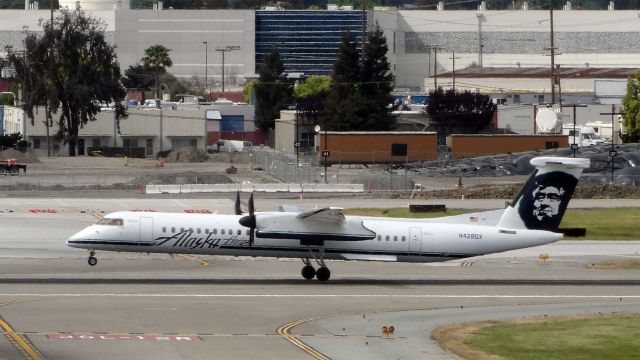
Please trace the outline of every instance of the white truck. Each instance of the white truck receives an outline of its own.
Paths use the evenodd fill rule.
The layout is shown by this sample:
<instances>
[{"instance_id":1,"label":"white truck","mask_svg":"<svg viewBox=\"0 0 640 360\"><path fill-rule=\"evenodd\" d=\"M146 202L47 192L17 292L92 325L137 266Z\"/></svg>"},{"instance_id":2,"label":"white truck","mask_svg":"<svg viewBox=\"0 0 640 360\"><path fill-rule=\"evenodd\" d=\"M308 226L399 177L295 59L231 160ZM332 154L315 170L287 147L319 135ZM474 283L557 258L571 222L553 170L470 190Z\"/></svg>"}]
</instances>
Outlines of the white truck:
<instances>
[{"instance_id":1,"label":"white truck","mask_svg":"<svg viewBox=\"0 0 640 360\"><path fill-rule=\"evenodd\" d=\"M593 127L575 127L575 131L573 125L563 125L563 134L569 136L569 144L575 144L579 147L587 146L604 145L611 144L608 140L603 138L597 133Z\"/></svg>"}]
</instances>

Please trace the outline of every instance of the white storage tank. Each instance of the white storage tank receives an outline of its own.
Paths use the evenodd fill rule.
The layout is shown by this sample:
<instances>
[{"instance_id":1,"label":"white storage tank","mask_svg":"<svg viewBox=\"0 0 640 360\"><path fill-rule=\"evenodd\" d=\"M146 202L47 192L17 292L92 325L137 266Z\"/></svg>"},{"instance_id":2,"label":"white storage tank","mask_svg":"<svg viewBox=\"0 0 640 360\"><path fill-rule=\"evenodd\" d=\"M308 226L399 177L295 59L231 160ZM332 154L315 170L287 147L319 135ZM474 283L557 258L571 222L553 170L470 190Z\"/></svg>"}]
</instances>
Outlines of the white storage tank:
<instances>
[{"instance_id":1,"label":"white storage tank","mask_svg":"<svg viewBox=\"0 0 640 360\"><path fill-rule=\"evenodd\" d=\"M76 10L78 6L83 11L110 10L128 9L129 7L130 0L59 0L60 8L67 8L70 10Z\"/></svg>"}]
</instances>

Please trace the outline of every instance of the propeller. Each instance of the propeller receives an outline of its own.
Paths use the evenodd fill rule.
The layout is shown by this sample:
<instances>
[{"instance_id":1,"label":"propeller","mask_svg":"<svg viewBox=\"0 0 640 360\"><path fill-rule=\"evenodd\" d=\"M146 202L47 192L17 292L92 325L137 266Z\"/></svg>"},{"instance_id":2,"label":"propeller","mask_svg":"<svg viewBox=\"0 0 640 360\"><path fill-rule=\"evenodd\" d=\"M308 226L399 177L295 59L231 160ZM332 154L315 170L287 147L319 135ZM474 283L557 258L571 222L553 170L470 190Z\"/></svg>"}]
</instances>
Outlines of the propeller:
<instances>
[{"instance_id":1,"label":"propeller","mask_svg":"<svg viewBox=\"0 0 640 360\"><path fill-rule=\"evenodd\" d=\"M251 193L248 204L249 214L244 216L239 219L239 224L250 229L249 238L249 246L252 247L254 242L254 237L256 226L256 220L254 202L253 193Z\"/></svg>"},{"instance_id":2,"label":"propeller","mask_svg":"<svg viewBox=\"0 0 640 360\"><path fill-rule=\"evenodd\" d=\"M237 191L235 203L235 214L238 215L242 215L243 213L241 208L240 199L240 191Z\"/></svg>"}]
</instances>

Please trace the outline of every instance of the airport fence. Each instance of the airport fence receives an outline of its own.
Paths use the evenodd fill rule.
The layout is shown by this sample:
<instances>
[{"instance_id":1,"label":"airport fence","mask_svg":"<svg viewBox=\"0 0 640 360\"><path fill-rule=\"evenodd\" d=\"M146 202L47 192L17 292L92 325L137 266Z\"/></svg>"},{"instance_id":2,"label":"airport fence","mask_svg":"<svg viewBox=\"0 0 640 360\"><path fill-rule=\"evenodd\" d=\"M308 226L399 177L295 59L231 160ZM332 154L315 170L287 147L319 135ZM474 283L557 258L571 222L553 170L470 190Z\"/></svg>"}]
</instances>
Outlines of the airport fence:
<instances>
[{"instance_id":1,"label":"airport fence","mask_svg":"<svg viewBox=\"0 0 640 360\"><path fill-rule=\"evenodd\" d=\"M292 183L316 183L343 184L364 184L367 191L408 191L412 190L415 182L412 173L391 165L377 164L364 165L360 164L351 164L338 162L326 165L326 177L325 173L325 164L320 160L315 152L301 152L296 155L267 150L256 150L254 168L264 170L282 181ZM363 175L361 171L356 171L366 166L377 170Z\"/></svg>"}]
</instances>

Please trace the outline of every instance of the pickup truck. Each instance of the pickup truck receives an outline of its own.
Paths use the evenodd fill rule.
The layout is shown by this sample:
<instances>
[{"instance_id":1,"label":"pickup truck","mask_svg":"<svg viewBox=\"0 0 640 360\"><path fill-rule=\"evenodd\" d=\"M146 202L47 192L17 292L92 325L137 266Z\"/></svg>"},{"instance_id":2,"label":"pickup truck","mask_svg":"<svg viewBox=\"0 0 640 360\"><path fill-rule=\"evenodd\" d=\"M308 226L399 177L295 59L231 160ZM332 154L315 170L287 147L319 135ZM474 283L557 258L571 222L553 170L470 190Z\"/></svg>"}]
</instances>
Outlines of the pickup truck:
<instances>
[{"instance_id":1,"label":"pickup truck","mask_svg":"<svg viewBox=\"0 0 640 360\"><path fill-rule=\"evenodd\" d=\"M0 172L3 172L6 177L7 174L16 175L20 173L18 172L22 169L23 172L26 173L27 168L26 164L19 163L16 159L8 159L4 160L0 160Z\"/></svg>"}]
</instances>

